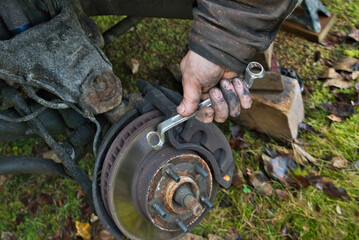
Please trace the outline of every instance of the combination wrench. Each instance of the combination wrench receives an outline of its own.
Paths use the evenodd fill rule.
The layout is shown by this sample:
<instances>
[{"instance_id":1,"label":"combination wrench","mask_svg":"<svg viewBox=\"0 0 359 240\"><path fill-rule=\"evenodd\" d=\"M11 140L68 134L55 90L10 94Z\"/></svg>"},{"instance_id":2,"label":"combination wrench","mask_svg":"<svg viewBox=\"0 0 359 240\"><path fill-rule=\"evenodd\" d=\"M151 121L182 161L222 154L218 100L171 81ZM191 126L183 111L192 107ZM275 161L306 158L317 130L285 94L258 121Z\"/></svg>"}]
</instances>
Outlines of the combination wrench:
<instances>
[{"instance_id":1,"label":"combination wrench","mask_svg":"<svg viewBox=\"0 0 359 240\"><path fill-rule=\"evenodd\" d=\"M200 103L197 111L191 115L184 117L178 114L158 124L157 131L151 131L146 135L146 139L148 143L153 149L157 150L161 149L165 141L165 133L170 129L180 124L197 115L199 110L204 107L211 107L212 104L209 98ZM255 79L259 78L263 78L265 73L263 66L257 62L251 62L247 65L243 81L248 89L252 86Z\"/></svg>"}]
</instances>

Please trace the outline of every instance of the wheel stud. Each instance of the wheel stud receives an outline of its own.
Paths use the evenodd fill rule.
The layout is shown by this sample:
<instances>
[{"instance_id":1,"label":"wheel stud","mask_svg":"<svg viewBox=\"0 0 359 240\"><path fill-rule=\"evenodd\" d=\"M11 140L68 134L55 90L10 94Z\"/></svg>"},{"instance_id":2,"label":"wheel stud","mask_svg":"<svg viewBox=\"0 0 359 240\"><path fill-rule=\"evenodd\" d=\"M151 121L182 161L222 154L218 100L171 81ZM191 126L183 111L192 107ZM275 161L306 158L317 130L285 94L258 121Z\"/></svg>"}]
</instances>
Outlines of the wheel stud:
<instances>
[{"instance_id":1,"label":"wheel stud","mask_svg":"<svg viewBox=\"0 0 359 240\"><path fill-rule=\"evenodd\" d=\"M189 230L186 226L181 220L177 219L176 218L176 223L181 229L184 233L189 233Z\"/></svg>"},{"instance_id":2,"label":"wheel stud","mask_svg":"<svg viewBox=\"0 0 359 240\"><path fill-rule=\"evenodd\" d=\"M209 201L210 200L205 197L202 197L201 199L204 204L211 210L214 208L213 204Z\"/></svg>"},{"instance_id":3,"label":"wheel stud","mask_svg":"<svg viewBox=\"0 0 359 240\"><path fill-rule=\"evenodd\" d=\"M176 182L178 183L180 180L180 178L177 173L172 170L173 169L168 168L167 170L166 168L166 173Z\"/></svg>"},{"instance_id":4,"label":"wheel stud","mask_svg":"<svg viewBox=\"0 0 359 240\"><path fill-rule=\"evenodd\" d=\"M209 174L203 169L199 166L197 165L196 164L195 169L200 175L206 179L209 178Z\"/></svg>"},{"instance_id":5,"label":"wheel stud","mask_svg":"<svg viewBox=\"0 0 359 240\"><path fill-rule=\"evenodd\" d=\"M164 210L158 203L154 203L152 206L161 217L164 218L168 215L167 214Z\"/></svg>"}]
</instances>

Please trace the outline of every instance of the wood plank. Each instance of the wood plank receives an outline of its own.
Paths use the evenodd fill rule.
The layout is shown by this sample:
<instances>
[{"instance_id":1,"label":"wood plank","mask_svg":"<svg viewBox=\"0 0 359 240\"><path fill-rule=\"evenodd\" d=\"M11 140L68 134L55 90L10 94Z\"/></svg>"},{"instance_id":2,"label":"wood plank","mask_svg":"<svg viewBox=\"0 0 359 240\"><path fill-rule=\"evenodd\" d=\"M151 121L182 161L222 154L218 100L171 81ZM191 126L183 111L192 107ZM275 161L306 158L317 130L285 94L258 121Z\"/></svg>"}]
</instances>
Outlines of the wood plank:
<instances>
[{"instance_id":1,"label":"wood plank","mask_svg":"<svg viewBox=\"0 0 359 240\"><path fill-rule=\"evenodd\" d=\"M323 16L319 16L320 24L321 22L321 31L318 33L313 32L307 29L305 25L287 20L282 24L281 29L282 30L293 33L306 39L310 41L321 43L327 35L335 23L336 22L336 18L334 14L333 14L329 17Z\"/></svg>"}]
</instances>

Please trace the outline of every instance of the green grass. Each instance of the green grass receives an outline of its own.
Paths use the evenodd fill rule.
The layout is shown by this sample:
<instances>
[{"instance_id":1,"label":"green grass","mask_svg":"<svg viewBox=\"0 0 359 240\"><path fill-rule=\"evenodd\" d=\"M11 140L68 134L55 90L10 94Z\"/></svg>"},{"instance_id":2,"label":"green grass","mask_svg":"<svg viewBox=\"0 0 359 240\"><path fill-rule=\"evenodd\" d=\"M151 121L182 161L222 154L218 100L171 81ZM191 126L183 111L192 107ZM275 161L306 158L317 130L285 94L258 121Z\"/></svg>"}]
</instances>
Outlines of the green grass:
<instances>
[{"instance_id":1,"label":"green grass","mask_svg":"<svg viewBox=\"0 0 359 240\"><path fill-rule=\"evenodd\" d=\"M303 149L318 159L319 164L306 166L304 171L317 172L329 178L339 187L345 188L353 201L349 202L332 199L314 187L296 191L284 188L279 182L272 181L273 187L286 190L290 197L289 201L280 200L275 196L262 196L247 183L245 188L238 189L234 187L220 190L215 204L215 208L193 232L205 236L211 233L224 237L229 229L234 228L244 239L287 239L282 234L282 229L287 228L289 232L297 234L301 239L359 239L358 211L359 207L359 169L332 169L330 162L321 159L333 155L344 157L351 162L359 159L359 120L358 107L354 115L338 123L329 121L327 114L321 106L322 102L335 100L329 89L323 87L316 77L328 67L322 61L314 62L314 51L320 51L323 59L335 59L347 50L353 51L358 49L358 44L344 43L336 44L333 49L329 49L320 44L312 43L292 34L280 32L275 42L274 49L277 59L282 66L295 69L302 78L311 91L304 95L305 110L306 114L305 120L322 134L305 133L298 136L308 144ZM72 181L53 177L20 175L11 177L7 182L0 186L0 232L7 231L15 233L18 238L27 239L50 239L56 231L64 228L68 219L85 221L81 211L82 199L78 198L80 187ZM158 81L162 85L176 89L180 87L168 72L167 66L180 61L187 51L188 37L191 21L162 19L144 19L139 25L107 47L105 51L112 63L116 74L121 78L125 92L137 91L136 80ZM251 144L250 148L233 152L237 168L242 169L261 170L260 159L266 145L288 145L271 138L268 143L254 132L247 130L244 139ZM359 14L359 1L325 0L329 10L337 15L338 21L332 31L349 33L358 24ZM35 145L42 146L44 142L36 140L23 140L0 145L0 156L23 155L36 155ZM94 18L99 25L100 30L104 31L124 17L111 16ZM133 57L140 62L140 70L136 75L132 75L125 62ZM93 158L89 154L81 164L91 176ZM39 205L36 211L30 209L20 200L33 199ZM51 195L53 202L48 204L42 204L40 196L41 192ZM229 138L228 128L230 122L219 125ZM23 221L17 225L13 223L23 215ZM231 202L230 206L223 207L223 202ZM341 208L342 215L337 212L337 205ZM341 92L353 92L354 88Z\"/></svg>"}]
</instances>

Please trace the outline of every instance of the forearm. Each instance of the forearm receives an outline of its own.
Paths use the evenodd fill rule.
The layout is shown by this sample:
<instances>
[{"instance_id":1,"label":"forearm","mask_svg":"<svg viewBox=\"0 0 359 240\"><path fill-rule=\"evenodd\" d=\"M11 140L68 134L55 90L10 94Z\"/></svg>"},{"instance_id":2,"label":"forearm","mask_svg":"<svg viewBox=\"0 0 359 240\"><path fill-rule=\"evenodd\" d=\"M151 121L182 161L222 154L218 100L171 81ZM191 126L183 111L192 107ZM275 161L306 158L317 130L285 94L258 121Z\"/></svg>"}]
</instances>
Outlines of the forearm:
<instances>
[{"instance_id":1,"label":"forearm","mask_svg":"<svg viewBox=\"0 0 359 240\"><path fill-rule=\"evenodd\" d=\"M194 10L194 23L190 35L190 49L198 54L219 65L223 66L240 74L243 72L246 65L257 51L261 51L266 49L274 39L281 24L285 19L294 9L298 1L296 0L275 0L271 1L251 0L197 0L198 5Z\"/></svg>"}]
</instances>

